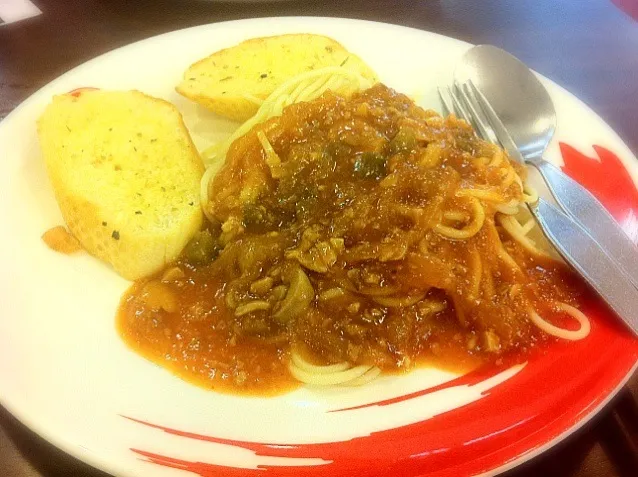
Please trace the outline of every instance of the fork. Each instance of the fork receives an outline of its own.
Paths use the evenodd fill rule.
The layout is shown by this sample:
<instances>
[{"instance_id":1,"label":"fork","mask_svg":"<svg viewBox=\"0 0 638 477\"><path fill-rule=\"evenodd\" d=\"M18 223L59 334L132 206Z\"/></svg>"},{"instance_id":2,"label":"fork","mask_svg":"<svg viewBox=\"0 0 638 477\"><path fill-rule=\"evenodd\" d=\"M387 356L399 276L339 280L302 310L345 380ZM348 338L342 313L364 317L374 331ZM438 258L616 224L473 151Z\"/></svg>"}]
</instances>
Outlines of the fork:
<instances>
[{"instance_id":1,"label":"fork","mask_svg":"<svg viewBox=\"0 0 638 477\"><path fill-rule=\"evenodd\" d=\"M533 154L519 150L515 142L487 99L471 80L455 89L463 103L468 106L470 114L478 129L489 135L491 141L501 144L513 160L533 165L539 172L559 206L593 237L632 281L633 285L638 289L638 248L629 238L607 210L589 191L552 164L542 158L540 154ZM488 123L480 116L483 112Z\"/></svg>"},{"instance_id":2,"label":"fork","mask_svg":"<svg viewBox=\"0 0 638 477\"><path fill-rule=\"evenodd\" d=\"M638 337L638 313L635 308L638 303L638 290L632 283L632 279L586 230L570 216L540 196L536 203L526 205L546 237L559 253L609 305L634 334ZM474 103L470 96L462 90L461 86L456 84L451 87L437 89L446 114L455 114L469 123L475 125L475 132L486 141L499 145L510 141L513 145L513 140L502 124L495 128L491 120L483 113L483 109L474 97ZM451 99L451 103L446 97L446 93Z\"/></svg>"}]
</instances>

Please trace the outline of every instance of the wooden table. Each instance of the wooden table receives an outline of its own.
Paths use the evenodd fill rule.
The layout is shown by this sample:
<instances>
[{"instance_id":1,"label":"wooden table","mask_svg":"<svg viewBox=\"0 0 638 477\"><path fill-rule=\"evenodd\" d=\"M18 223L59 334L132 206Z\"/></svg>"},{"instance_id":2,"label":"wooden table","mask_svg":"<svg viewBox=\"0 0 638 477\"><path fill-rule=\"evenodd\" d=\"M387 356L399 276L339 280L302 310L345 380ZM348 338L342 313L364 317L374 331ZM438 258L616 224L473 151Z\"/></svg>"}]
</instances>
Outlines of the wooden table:
<instances>
[{"instance_id":1,"label":"wooden table","mask_svg":"<svg viewBox=\"0 0 638 477\"><path fill-rule=\"evenodd\" d=\"M161 33L190 26L240 18L288 15L335 16L384 21L436 32L475 43L490 43L507 49L538 71L565 87L587 103L616 130L634 152L638 154L638 23L614 6L610 0L559 1L555 0L396 0L291 1L246 3L225 3L179 0L34 0L44 14L24 21L0 27L0 120L37 89L69 69L108 50ZM510 476L638 476L638 374L628 385L602 413L575 435L544 455L511 472ZM9 477L58 476L99 476L104 475L56 449L27 429L0 407L0 475ZM616 1L628 5L632 0Z\"/></svg>"}]
</instances>

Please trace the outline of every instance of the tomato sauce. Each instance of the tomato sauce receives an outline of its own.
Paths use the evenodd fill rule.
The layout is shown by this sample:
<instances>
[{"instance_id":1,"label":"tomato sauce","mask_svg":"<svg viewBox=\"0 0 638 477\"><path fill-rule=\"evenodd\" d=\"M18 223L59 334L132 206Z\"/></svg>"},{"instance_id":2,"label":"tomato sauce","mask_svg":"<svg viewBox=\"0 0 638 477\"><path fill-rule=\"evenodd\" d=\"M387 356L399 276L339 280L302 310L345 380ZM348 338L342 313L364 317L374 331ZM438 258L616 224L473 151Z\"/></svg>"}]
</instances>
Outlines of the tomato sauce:
<instances>
[{"instance_id":1,"label":"tomato sauce","mask_svg":"<svg viewBox=\"0 0 638 477\"><path fill-rule=\"evenodd\" d=\"M502 151L476 137L468 124L453 117L444 118L416 106L410 99L380 84L347 100L329 92L315 101L288 106L281 117L270 119L233 143L221 170L209 186L210 203L204 205L212 221L187 246L181 258L160 275L136 282L123 298L118 315L118 329L124 340L136 351L188 381L210 389L251 395L269 395L288 391L299 384L288 371L292 352L316 364L350 363L377 366L385 372L401 373L426 364L464 372L488 362L519 360L550 339L529 320L530 309L550 320L561 320L557 302L577 305L584 288L568 268L542 251L542 237L525 245L506 228L525 228L517 208L524 200L521 179L525 171L510 161Z\"/></svg>"}]
</instances>

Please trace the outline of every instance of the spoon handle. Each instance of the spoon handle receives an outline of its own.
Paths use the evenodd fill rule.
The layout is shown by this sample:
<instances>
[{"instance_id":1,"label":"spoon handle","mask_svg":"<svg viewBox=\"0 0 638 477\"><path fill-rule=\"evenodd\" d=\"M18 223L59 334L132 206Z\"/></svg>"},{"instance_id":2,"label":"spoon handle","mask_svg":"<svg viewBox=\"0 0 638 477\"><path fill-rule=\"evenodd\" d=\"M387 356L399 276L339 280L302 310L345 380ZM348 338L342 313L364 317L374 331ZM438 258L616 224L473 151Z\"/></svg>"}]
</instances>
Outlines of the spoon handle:
<instances>
[{"instance_id":1,"label":"spoon handle","mask_svg":"<svg viewBox=\"0 0 638 477\"><path fill-rule=\"evenodd\" d=\"M638 301L638 290L629 281L624 272L620 270L595 240L568 216L559 209L540 197L536 204L530 206L530 210L538 221L545 235L567 262L575 268L581 275L602 297L634 333L638 337L638 312L634 306Z\"/></svg>"},{"instance_id":2,"label":"spoon handle","mask_svg":"<svg viewBox=\"0 0 638 477\"><path fill-rule=\"evenodd\" d=\"M542 160L528 161L538 169L558 204L593 237L629 278L633 285L638 289L638 249L618 224L604 207L589 191L549 162Z\"/></svg>"}]
</instances>

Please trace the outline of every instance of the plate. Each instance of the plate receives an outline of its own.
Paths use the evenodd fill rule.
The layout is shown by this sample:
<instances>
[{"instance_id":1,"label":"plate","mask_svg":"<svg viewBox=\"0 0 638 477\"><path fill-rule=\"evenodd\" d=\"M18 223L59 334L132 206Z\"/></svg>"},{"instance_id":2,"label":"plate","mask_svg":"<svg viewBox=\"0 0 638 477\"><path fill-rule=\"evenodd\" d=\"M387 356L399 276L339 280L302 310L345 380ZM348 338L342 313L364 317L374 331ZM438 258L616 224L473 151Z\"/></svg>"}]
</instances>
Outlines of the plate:
<instances>
[{"instance_id":1,"label":"plate","mask_svg":"<svg viewBox=\"0 0 638 477\"><path fill-rule=\"evenodd\" d=\"M120 296L129 284L106 266L86 254L70 257L51 252L39 238L45 230L62 222L38 149L35 121L53 95L86 86L114 89L139 89L177 104L200 147L231 132L232 126L190 104L173 91L184 69L197 59L250 37L295 32L313 32L332 36L373 66L385 83L416 98L421 105L439 109L435 86L451 82L454 64L471 45L444 36L386 24L327 18L272 18L215 24L169 33L115 50L72 70L35 93L1 123L0 206L1 241L0 396L1 403L22 422L63 450L101 469L117 475L182 477L194 474L204 476L421 475L450 476L499 473L537 455L580 427L605 405L629 378L637 365L638 344L594 298L586 307L593 323L590 338L573 344L558 343L528 362L514 367L477 371L461 376L435 369L419 369L405 376L385 376L362 388L319 390L306 387L276 398L247 398L218 394L189 385L129 350L116 334L114 317ZM558 118L557 134L545 156L593 191L634 238L638 238L638 162L619 137L589 108L555 84L543 78L555 104Z\"/></svg>"}]
</instances>

